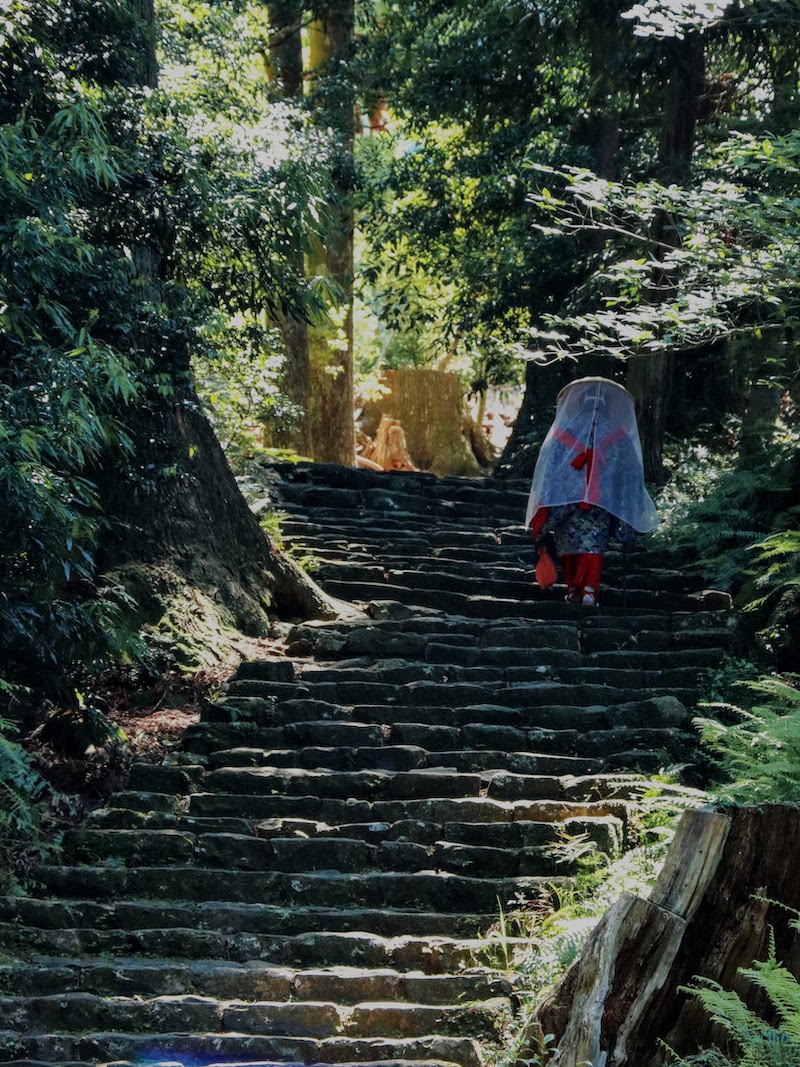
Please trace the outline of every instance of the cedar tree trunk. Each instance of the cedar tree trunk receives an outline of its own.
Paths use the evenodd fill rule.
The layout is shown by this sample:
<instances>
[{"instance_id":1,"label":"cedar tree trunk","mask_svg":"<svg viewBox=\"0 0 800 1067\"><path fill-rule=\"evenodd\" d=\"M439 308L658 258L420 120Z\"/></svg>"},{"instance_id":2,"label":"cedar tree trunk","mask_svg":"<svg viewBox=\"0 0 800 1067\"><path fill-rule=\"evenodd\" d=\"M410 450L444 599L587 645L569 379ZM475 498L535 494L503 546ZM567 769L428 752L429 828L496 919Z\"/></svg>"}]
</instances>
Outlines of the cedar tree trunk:
<instances>
[{"instance_id":1,"label":"cedar tree trunk","mask_svg":"<svg viewBox=\"0 0 800 1067\"><path fill-rule=\"evenodd\" d=\"M281 384L284 392L298 411L294 424L276 433L276 443L291 448L303 456L310 457L312 453L310 413L310 397L311 391L308 324L303 318L287 314L280 314L280 325L283 337L286 362ZM268 5L270 30L269 67L272 81L286 99L303 97L302 19L303 13L303 0L273 0ZM305 273L304 254L299 251L291 256L289 266L301 277ZM302 227L302 219L298 216L295 224Z\"/></svg>"},{"instance_id":2,"label":"cedar tree trunk","mask_svg":"<svg viewBox=\"0 0 800 1067\"><path fill-rule=\"evenodd\" d=\"M429 369L404 368L386 372L381 381L391 389L390 394L366 405L362 425L363 431L371 436L376 434L382 414L398 421L403 430L408 451L415 466L439 475L474 476L483 473L471 442L475 427L465 407L461 385L456 374Z\"/></svg>"},{"instance_id":3,"label":"cedar tree trunk","mask_svg":"<svg viewBox=\"0 0 800 1067\"><path fill-rule=\"evenodd\" d=\"M308 277L320 276L329 279L342 295L340 305L327 322L316 324L309 331L309 352L311 376L311 433L313 458L318 461L353 465L355 460L355 435L353 411L353 331L354 215L352 199L355 120L355 96L348 67L354 45L354 0L332 0L324 4L318 4L310 35L310 59L320 121L334 130L337 136L339 157L334 172L335 200L331 210L331 229L325 244L317 246L308 258Z\"/></svg>"}]
</instances>

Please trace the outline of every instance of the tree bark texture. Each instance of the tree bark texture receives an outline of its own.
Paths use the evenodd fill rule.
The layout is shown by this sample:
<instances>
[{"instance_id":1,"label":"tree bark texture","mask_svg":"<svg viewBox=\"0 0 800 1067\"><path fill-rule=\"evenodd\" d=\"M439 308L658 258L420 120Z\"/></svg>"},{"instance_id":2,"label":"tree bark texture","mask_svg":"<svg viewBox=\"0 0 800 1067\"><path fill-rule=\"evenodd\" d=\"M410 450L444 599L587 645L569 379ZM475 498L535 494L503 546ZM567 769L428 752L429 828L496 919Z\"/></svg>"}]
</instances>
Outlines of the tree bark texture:
<instances>
[{"instance_id":1,"label":"tree bark texture","mask_svg":"<svg viewBox=\"0 0 800 1067\"><path fill-rule=\"evenodd\" d=\"M383 414L398 421L404 432L409 455L418 468L441 475L475 476L483 472L471 447L472 421L465 407L461 384L456 374L428 369L406 368L386 372L383 381L391 391L388 395L365 406L362 427L369 436L375 436Z\"/></svg>"},{"instance_id":2,"label":"tree bark texture","mask_svg":"<svg viewBox=\"0 0 800 1067\"><path fill-rule=\"evenodd\" d=\"M269 42L269 67L270 81L286 99L300 97L303 91L302 21L304 12L303 0L270 0L267 6L270 33Z\"/></svg>"},{"instance_id":3,"label":"tree bark texture","mask_svg":"<svg viewBox=\"0 0 800 1067\"><path fill-rule=\"evenodd\" d=\"M353 465L355 460L355 431L353 413L353 314L352 296L354 267L353 155L355 130L355 97L348 66L353 51L355 18L354 0L332 0L317 7L310 34L310 59L320 121L334 129L337 135L339 156L334 175L335 199L331 209L331 226L327 241L308 256L308 277L321 276L330 280L341 293L341 305L328 321L314 325L309 329L310 393L310 415L313 458L318 461Z\"/></svg>"},{"instance_id":4,"label":"tree bark texture","mask_svg":"<svg viewBox=\"0 0 800 1067\"><path fill-rule=\"evenodd\" d=\"M796 974L800 973L800 961L785 911L766 901L766 897L792 908L800 907L800 882L795 875L800 857L800 810L786 806L728 808L723 813L709 810L686 812L649 901L626 894L609 910L593 932L585 950L549 998L536 1011L541 1032L554 1034L558 1040L557 1067L576 1067L587 1060L595 1067L663 1067L671 1061L660 1040L683 1056L724 1041L724 1032L712 1022L696 999L678 990L700 975L736 991L756 1012L767 1013L768 1000L737 972L767 955L771 928L775 933L777 957Z\"/></svg>"},{"instance_id":5,"label":"tree bark texture","mask_svg":"<svg viewBox=\"0 0 800 1067\"><path fill-rule=\"evenodd\" d=\"M157 55L157 26L155 17L154 0L131 0L131 11L139 20L137 38L131 51L135 64L136 83L154 89L158 83L159 70Z\"/></svg>"},{"instance_id":6,"label":"tree bark texture","mask_svg":"<svg viewBox=\"0 0 800 1067\"><path fill-rule=\"evenodd\" d=\"M495 469L495 475L501 477L532 476L537 455L554 415L557 394L575 374L575 365L562 361L543 366L529 360L526 365L524 393L521 406L508 441Z\"/></svg>"},{"instance_id":7,"label":"tree bark texture","mask_svg":"<svg viewBox=\"0 0 800 1067\"><path fill-rule=\"evenodd\" d=\"M336 612L327 596L291 562L273 549L240 491L218 441L188 381L180 398L152 396L123 415L134 444L135 467L132 471L124 457L118 465L108 459L98 477L104 509L112 524L101 562L105 570L127 564L156 565L170 569L214 599L232 626L252 635L267 633L270 614L288 618L334 616Z\"/></svg>"},{"instance_id":8,"label":"tree bark texture","mask_svg":"<svg viewBox=\"0 0 800 1067\"><path fill-rule=\"evenodd\" d=\"M304 319L283 313L279 318L284 343L285 365L281 383L284 393L296 408L297 414L292 424L276 433L276 444L292 449L301 455L310 457L312 453L310 410L311 381L308 324ZM270 33L269 52L269 67L272 83L286 99L301 98L303 94L303 60L301 31L304 6L301 0L273 0L268 5ZM305 276L305 258L301 250L290 257L290 266L298 276ZM304 221L298 216L295 224L300 228Z\"/></svg>"},{"instance_id":9,"label":"tree bark texture","mask_svg":"<svg viewBox=\"0 0 800 1067\"><path fill-rule=\"evenodd\" d=\"M749 338L750 388L747 403L742 422L738 462L739 469L748 470L767 461L773 446L783 390L781 386L769 380L769 376L776 366L785 364L785 352L786 342L782 333L772 330Z\"/></svg>"}]
</instances>

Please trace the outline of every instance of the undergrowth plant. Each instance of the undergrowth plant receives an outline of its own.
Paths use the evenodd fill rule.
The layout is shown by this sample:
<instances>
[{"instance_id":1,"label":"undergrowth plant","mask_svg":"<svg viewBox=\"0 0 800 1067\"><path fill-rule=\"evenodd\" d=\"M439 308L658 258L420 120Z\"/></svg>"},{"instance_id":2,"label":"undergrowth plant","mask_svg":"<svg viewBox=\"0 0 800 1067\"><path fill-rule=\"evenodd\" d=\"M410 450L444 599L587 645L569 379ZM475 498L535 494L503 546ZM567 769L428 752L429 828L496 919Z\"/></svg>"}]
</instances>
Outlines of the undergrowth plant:
<instances>
[{"instance_id":1,"label":"undergrowth plant","mask_svg":"<svg viewBox=\"0 0 800 1067\"><path fill-rule=\"evenodd\" d=\"M760 803L767 802L800 803L800 690L787 680L775 677L765 677L757 681L744 683L744 690L756 696L751 707L744 708L732 703L717 702L701 706L716 714L696 717L694 721L700 733L701 742L712 755L721 778L713 787L714 795L722 800L743 803Z\"/></svg>"},{"instance_id":2,"label":"undergrowth plant","mask_svg":"<svg viewBox=\"0 0 800 1067\"><path fill-rule=\"evenodd\" d=\"M8 738L12 727L7 721L0 719L0 893L12 893L20 891L29 869L54 846L44 837L43 826L47 802L54 797L50 788L37 771L30 756L19 744Z\"/></svg>"},{"instance_id":3,"label":"undergrowth plant","mask_svg":"<svg viewBox=\"0 0 800 1067\"><path fill-rule=\"evenodd\" d=\"M728 1047L725 1051L717 1047L703 1050L687 1058L674 1057L672 1063L680 1067L793 1067L800 1063L800 982L776 957L774 936L770 935L768 959L754 962L750 968L739 968L739 973L766 995L777 1023L773 1025L751 1009L735 991L726 989L718 983L701 977L680 990L697 998L716 1024L723 1028L728 1038ZM800 932L800 913L795 912L789 925Z\"/></svg>"},{"instance_id":4,"label":"undergrowth plant","mask_svg":"<svg viewBox=\"0 0 800 1067\"><path fill-rule=\"evenodd\" d=\"M664 459L670 480L658 495L657 503L662 522L652 543L682 566L698 572L717 587L739 594L741 606L760 606L766 598L774 598L787 586L800 582L800 544L796 531L798 511L796 492L797 468L800 440L795 409L788 402L780 418L776 419L769 441L756 455L743 459L736 446L742 430L732 420L722 438L705 428L702 439L668 446Z\"/></svg>"}]
</instances>

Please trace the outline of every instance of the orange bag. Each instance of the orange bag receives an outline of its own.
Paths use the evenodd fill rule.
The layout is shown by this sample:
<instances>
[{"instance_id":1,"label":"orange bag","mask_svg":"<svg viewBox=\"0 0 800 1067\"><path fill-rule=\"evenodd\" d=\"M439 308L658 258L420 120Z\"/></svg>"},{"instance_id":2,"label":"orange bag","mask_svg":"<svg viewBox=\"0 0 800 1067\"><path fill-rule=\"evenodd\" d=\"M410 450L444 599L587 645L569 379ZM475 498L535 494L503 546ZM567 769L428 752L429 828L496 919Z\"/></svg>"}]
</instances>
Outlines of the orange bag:
<instances>
[{"instance_id":1,"label":"orange bag","mask_svg":"<svg viewBox=\"0 0 800 1067\"><path fill-rule=\"evenodd\" d=\"M542 590L547 589L557 581L557 568L552 558L545 547L539 549L539 556L535 571L536 582Z\"/></svg>"}]
</instances>

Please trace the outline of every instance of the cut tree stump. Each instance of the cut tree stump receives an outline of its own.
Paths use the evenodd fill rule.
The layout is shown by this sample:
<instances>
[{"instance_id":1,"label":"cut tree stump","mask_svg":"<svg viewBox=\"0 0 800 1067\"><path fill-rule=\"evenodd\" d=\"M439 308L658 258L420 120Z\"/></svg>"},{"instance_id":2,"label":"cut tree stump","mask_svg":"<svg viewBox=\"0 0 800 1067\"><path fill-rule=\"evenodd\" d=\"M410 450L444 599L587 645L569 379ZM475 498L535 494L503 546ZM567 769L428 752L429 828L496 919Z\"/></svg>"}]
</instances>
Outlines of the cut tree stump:
<instances>
[{"instance_id":1,"label":"cut tree stump","mask_svg":"<svg viewBox=\"0 0 800 1067\"><path fill-rule=\"evenodd\" d=\"M378 434L382 417L386 416L402 425L410 459L414 467L440 475L476 476L482 473L493 458L491 445L470 417L465 405L461 383L455 373L421 368L404 368L387 371L382 380L388 391L386 395L365 405L360 428L369 436Z\"/></svg>"},{"instance_id":2,"label":"cut tree stump","mask_svg":"<svg viewBox=\"0 0 800 1067\"><path fill-rule=\"evenodd\" d=\"M794 931L789 928L785 910L773 902L800 909L800 810L790 806L727 808L723 813L708 809L686 813L649 901L626 894L608 911L593 932L583 953L536 1012L538 1032L554 1034L559 1044L555 1062L561 1067L591 1063L593 1067L661 1067L671 1061L665 1045L684 1057L703 1047L724 1043L724 1031L712 1021L696 999L678 990L700 975L736 992L756 1011L770 1017L769 1001L737 972L768 955L770 932L774 932L777 956L795 975L799 972Z\"/></svg>"},{"instance_id":3,"label":"cut tree stump","mask_svg":"<svg viewBox=\"0 0 800 1067\"><path fill-rule=\"evenodd\" d=\"M357 459L374 469L387 471L392 470L414 471L418 469L414 464L408 450L403 428L398 420L383 414L374 440L369 442Z\"/></svg>"}]
</instances>

